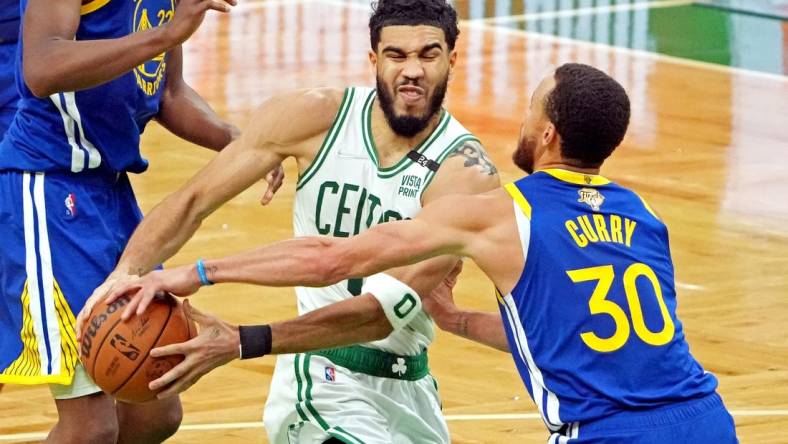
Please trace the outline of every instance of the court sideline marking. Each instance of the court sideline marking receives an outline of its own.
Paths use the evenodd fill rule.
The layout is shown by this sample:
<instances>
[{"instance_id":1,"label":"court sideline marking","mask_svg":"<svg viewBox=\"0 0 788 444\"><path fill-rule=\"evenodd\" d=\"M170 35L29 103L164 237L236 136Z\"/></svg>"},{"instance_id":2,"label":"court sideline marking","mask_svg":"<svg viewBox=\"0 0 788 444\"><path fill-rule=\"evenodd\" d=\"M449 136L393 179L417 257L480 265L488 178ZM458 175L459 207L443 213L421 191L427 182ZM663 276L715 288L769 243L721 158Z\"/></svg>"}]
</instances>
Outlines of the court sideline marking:
<instances>
[{"instance_id":1,"label":"court sideline marking","mask_svg":"<svg viewBox=\"0 0 788 444\"><path fill-rule=\"evenodd\" d=\"M445 419L450 422L455 421L487 421L510 420L538 420L542 417L537 413L503 413L501 414L467 414L445 415ZM255 422L217 423L195 424L184 424L179 428L179 432L186 431L203 431L226 430L257 429L265 428L260 420ZM730 410L731 414L735 417L788 416L788 409L776 409L772 410ZM0 441L20 441L41 440L47 437L47 432L32 432L28 433L6 434L0 436Z\"/></svg>"}]
</instances>

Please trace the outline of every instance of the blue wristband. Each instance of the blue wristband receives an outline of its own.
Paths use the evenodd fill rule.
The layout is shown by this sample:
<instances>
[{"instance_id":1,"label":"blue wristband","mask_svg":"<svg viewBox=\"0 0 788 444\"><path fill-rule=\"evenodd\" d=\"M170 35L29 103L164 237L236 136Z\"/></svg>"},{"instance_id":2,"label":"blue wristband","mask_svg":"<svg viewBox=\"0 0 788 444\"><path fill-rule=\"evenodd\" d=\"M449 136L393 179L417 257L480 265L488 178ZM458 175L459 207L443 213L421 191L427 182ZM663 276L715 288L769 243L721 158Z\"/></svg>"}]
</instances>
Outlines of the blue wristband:
<instances>
[{"instance_id":1,"label":"blue wristband","mask_svg":"<svg viewBox=\"0 0 788 444\"><path fill-rule=\"evenodd\" d=\"M209 286L215 284L210 281L207 277L204 264L203 259L197 259L196 266L200 281L203 286Z\"/></svg>"}]
</instances>

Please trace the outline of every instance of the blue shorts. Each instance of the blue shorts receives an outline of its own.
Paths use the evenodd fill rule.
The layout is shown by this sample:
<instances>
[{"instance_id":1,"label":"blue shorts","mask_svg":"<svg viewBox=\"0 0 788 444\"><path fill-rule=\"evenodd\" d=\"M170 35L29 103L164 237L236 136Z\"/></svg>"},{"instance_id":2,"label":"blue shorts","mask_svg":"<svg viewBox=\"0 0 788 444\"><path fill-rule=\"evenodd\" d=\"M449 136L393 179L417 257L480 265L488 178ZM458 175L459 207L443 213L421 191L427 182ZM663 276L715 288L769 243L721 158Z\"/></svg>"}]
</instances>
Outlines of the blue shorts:
<instances>
[{"instance_id":1,"label":"blue shorts","mask_svg":"<svg viewBox=\"0 0 788 444\"><path fill-rule=\"evenodd\" d=\"M703 398L684 402L665 407L643 411L631 411L623 412L595 421L584 423L575 423L574 427L567 430L562 434L555 433L549 437L548 443L587 444L691 444L701 443L732 444L738 443L733 418L726 409L719 395L714 393Z\"/></svg>"},{"instance_id":2,"label":"blue shorts","mask_svg":"<svg viewBox=\"0 0 788 444\"><path fill-rule=\"evenodd\" d=\"M78 358L74 329L75 317L93 291L114 268L130 236L142 217L126 174L104 173L31 173L15 171L0 171L0 231L2 238L0 245L0 373L0 383L35 384L47 383L70 384Z\"/></svg>"}]
</instances>

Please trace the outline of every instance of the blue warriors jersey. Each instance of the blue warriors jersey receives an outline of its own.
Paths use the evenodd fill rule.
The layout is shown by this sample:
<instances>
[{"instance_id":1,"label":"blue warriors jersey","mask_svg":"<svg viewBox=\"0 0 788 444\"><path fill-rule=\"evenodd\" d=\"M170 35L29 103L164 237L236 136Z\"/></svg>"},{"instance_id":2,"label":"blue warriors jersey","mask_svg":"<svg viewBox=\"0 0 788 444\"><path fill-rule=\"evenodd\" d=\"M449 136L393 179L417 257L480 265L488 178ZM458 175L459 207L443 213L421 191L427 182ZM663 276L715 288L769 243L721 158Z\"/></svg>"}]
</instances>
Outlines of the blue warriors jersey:
<instances>
[{"instance_id":1,"label":"blue warriors jersey","mask_svg":"<svg viewBox=\"0 0 788 444\"><path fill-rule=\"evenodd\" d=\"M20 5L18 0L2 0L0 3L0 43L16 42L18 37L20 18Z\"/></svg>"},{"instance_id":2,"label":"blue warriors jersey","mask_svg":"<svg viewBox=\"0 0 788 444\"><path fill-rule=\"evenodd\" d=\"M17 86L21 94L18 112L0 146L0 169L9 169L31 171L68 171L76 173L89 170L142 172L147 168L147 163L141 156L139 149L139 138L148 121L158 113L160 100L166 77L167 56L162 54L119 77L96 87L80 91L57 93L45 98L36 98L25 85L20 52L16 59ZM174 13L174 0L93 0L82 5L80 23L76 33L76 40L97 40L118 38L168 22ZM22 0L22 8L26 7L27 0Z\"/></svg>"},{"instance_id":3,"label":"blue warriors jersey","mask_svg":"<svg viewBox=\"0 0 788 444\"><path fill-rule=\"evenodd\" d=\"M520 374L549 429L564 436L576 437L583 422L600 419L625 411L649 409L706 396L715 393L718 381L691 356L676 314L676 294L666 226L637 194L604 178L555 169L540 171L505 187L514 200L516 218L525 258L524 271L512 292L505 296L499 294L499 302L510 347Z\"/></svg>"},{"instance_id":4,"label":"blue warriors jersey","mask_svg":"<svg viewBox=\"0 0 788 444\"><path fill-rule=\"evenodd\" d=\"M20 6L17 0L1 0L0 5L0 138L1 140L10 124L16 111L16 106L18 99L18 92L14 81L15 73L15 62L20 20Z\"/></svg>"}]
</instances>

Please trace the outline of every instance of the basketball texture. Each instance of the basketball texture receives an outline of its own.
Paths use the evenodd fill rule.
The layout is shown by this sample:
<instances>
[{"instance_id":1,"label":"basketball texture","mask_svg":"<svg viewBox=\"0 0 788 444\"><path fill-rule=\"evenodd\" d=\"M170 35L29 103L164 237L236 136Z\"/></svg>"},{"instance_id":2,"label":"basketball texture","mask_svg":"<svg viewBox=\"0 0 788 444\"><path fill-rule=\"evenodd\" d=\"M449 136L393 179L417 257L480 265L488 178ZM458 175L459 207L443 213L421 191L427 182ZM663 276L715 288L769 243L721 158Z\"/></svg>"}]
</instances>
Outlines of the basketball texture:
<instances>
[{"instance_id":1,"label":"basketball texture","mask_svg":"<svg viewBox=\"0 0 788 444\"><path fill-rule=\"evenodd\" d=\"M98 386L105 392L122 401L139 403L155 399L157 393L149 390L148 384L161 376L183 360L183 356L171 356L155 358L149 356L150 350L157 347L186 341L196 335L196 328L193 322L186 318L181 303L170 295L155 298L143 315L134 316L125 322L121 320L121 315L130 298L126 295L109 304L99 303L94 306L81 342L80 357L84 368Z\"/></svg>"}]
</instances>

